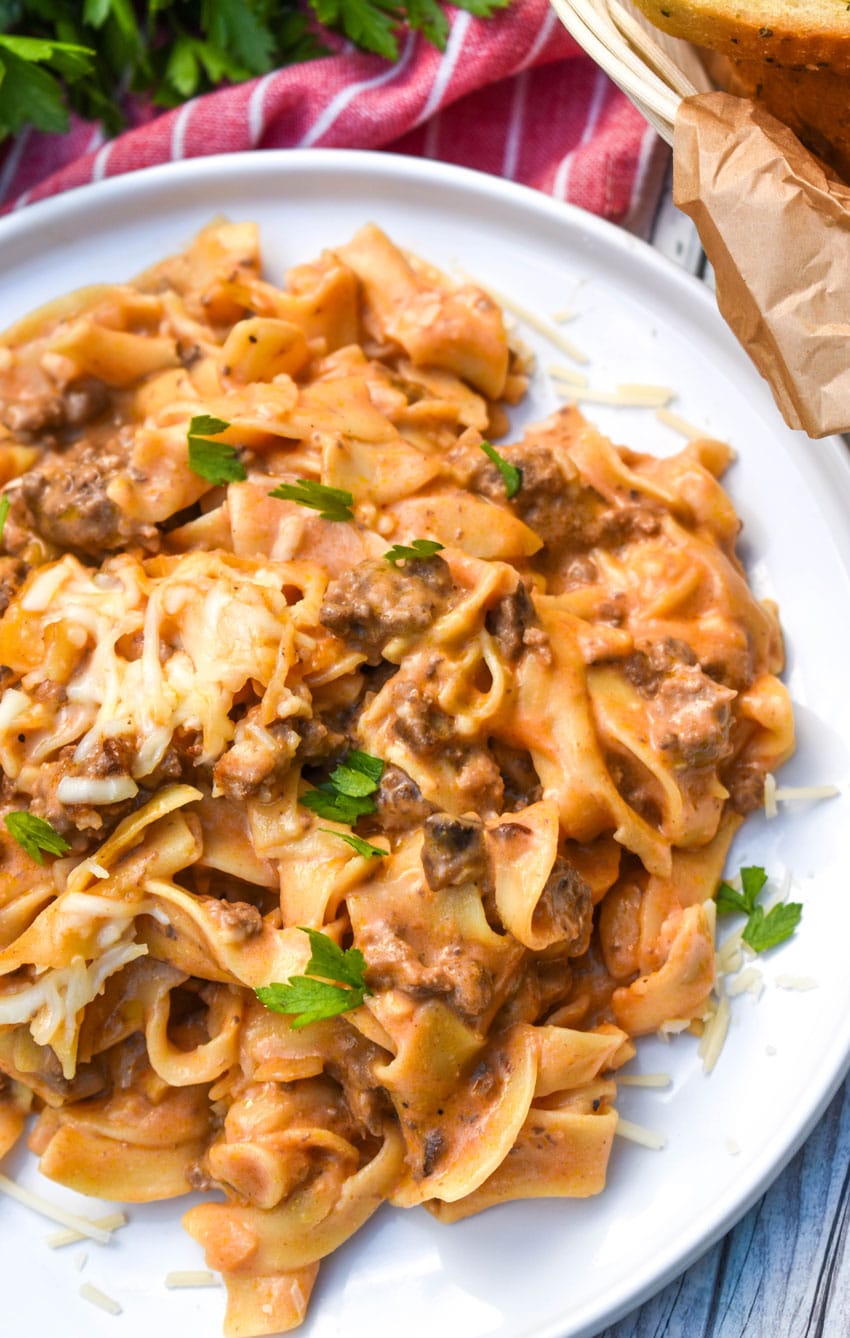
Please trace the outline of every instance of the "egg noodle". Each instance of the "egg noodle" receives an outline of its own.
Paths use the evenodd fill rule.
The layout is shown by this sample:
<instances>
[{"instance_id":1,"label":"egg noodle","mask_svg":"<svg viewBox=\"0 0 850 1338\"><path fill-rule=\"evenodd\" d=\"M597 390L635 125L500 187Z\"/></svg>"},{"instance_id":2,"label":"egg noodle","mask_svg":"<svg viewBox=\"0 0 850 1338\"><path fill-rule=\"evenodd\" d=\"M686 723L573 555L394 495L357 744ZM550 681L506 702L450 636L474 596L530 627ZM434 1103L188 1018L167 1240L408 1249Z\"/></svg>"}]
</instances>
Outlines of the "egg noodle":
<instances>
[{"instance_id":1,"label":"egg noodle","mask_svg":"<svg viewBox=\"0 0 850 1338\"><path fill-rule=\"evenodd\" d=\"M695 440L666 460L611 444L571 405L506 445L507 411L526 391L527 365L511 348L496 300L469 282L456 284L370 226L274 285L261 277L256 227L218 222L134 283L87 288L19 322L0 342L0 481L5 485L0 632L2 805L0 919L0 1154L13 1145L33 1112L30 1142L45 1175L86 1194L129 1203L213 1191L182 1218L227 1286L226 1332L249 1336L289 1330L303 1319L320 1262L384 1203L424 1206L444 1223L511 1199L600 1193L617 1121L615 1076L640 1034L701 1028L714 980L714 895L732 835L794 743L776 609L753 598L734 550L740 522L718 480L732 453L716 440ZM301 981L318 1012L276 1011L270 989Z\"/></svg>"}]
</instances>

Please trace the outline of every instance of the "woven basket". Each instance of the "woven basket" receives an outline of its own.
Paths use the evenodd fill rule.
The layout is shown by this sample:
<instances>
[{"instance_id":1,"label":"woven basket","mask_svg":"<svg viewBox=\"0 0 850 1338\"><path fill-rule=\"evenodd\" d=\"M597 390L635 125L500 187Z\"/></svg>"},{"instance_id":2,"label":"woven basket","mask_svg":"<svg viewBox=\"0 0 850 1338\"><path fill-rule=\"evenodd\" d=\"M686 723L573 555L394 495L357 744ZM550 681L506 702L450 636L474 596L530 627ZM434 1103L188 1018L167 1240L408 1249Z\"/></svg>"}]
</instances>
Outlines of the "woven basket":
<instances>
[{"instance_id":1,"label":"woven basket","mask_svg":"<svg viewBox=\"0 0 850 1338\"><path fill-rule=\"evenodd\" d=\"M710 91L714 86L704 67L698 50L689 43L669 36L650 24L628 0L551 0L551 4L564 25L578 43L626 94L665 140L672 144L675 117L681 99L697 92Z\"/></svg>"}]
</instances>

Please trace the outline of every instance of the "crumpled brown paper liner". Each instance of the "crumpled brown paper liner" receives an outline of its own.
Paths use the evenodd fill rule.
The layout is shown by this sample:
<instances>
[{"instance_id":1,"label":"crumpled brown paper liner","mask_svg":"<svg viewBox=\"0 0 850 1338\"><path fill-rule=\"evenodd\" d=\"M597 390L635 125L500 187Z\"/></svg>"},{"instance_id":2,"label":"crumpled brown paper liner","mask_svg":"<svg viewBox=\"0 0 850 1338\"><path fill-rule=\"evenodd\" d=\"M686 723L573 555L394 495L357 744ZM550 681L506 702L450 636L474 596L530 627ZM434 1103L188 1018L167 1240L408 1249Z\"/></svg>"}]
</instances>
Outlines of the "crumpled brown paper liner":
<instances>
[{"instance_id":1,"label":"crumpled brown paper liner","mask_svg":"<svg viewBox=\"0 0 850 1338\"><path fill-rule=\"evenodd\" d=\"M717 303L722 314L769 385L787 423L815 437L850 431L850 188L836 179L804 148L790 130L755 103L715 91L684 99L676 118L674 144L674 202L693 219L715 272Z\"/></svg>"}]
</instances>

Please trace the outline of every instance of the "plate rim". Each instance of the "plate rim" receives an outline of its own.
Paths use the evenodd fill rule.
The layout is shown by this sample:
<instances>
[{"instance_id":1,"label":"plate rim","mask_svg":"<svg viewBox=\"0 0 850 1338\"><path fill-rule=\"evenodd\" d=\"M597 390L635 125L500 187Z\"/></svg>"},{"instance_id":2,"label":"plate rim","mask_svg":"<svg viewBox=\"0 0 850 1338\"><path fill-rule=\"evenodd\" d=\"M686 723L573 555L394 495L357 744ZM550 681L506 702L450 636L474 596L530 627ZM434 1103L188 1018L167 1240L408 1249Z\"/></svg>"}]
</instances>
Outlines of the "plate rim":
<instances>
[{"instance_id":1,"label":"plate rim","mask_svg":"<svg viewBox=\"0 0 850 1338\"><path fill-rule=\"evenodd\" d=\"M255 179L284 177L287 171L300 171L317 176L376 173L387 179L430 181L508 202L564 225L621 253L633 255L643 269L655 272L704 312L716 335L722 331L737 349L743 373L761 386L770 401L769 389L719 314L714 298L706 285L621 226L524 185L463 166L376 150L292 148L219 153L153 165L80 186L0 216L0 281L11 270L3 255L7 243L15 242L29 250L58 223L69 224L104 205L116 205L174 182L182 188L246 174ZM570 1338L588 1338L640 1306L701 1257L744 1216L775 1180L805 1142L850 1070L850 1018L846 1019L846 1036L833 1035L828 1079L809 1088L808 1113L801 1123L791 1110L750 1163L746 1192L726 1195L719 1212L714 1204L698 1220L708 1219L707 1228L684 1233L661 1250L661 1260L635 1267L613 1303L588 1300L574 1316L577 1327L569 1327ZM807 460L806 468L817 483L813 495L850 572L850 535L841 530L841 490L850 498L850 451L838 435L812 441L786 427L774 405L784 439L778 446L790 452L798 436L801 449L822 454ZM517 1338L563 1338L569 1318L563 1307L561 1314L517 1334ZM184 207L188 201L176 198L175 207Z\"/></svg>"}]
</instances>

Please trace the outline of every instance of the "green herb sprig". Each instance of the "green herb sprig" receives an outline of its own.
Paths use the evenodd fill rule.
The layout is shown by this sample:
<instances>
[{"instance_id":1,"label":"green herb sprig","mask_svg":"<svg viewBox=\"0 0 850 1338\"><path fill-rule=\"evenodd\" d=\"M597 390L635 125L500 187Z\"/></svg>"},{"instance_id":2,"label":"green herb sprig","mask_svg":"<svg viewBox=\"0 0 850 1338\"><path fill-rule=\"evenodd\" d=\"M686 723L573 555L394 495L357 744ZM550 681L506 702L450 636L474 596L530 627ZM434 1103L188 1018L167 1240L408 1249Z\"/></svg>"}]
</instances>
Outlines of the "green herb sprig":
<instances>
[{"instance_id":1,"label":"green herb sprig","mask_svg":"<svg viewBox=\"0 0 850 1338\"><path fill-rule=\"evenodd\" d=\"M11 505L9 495L4 492L0 498L0 541L2 538Z\"/></svg>"},{"instance_id":2,"label":"green herb sprig","mask_svg":"<svg viewBox=\"0 0 850 1338\"><path fill-rule=\"evenodd\" d=\"M311 956L305 969L305 975L291 977L286 983L273 983L256 989L257 998L270 1011L290 1015L292 1029L299 1029L313 1022L324 1020L359 1007L371 992L365 982L366 963L362 953L356 948L342 949L328 936L315 929L300 927L310 938Z\"/></svg>"},{"instance_id":3,"label":"green herb sprig","mask_svg":"<svg viewBox=\"0 0 850 1338\"><path fill-rule=\"evenodd\" d=\"M347 754L344 761L334 769L329 779L300 797L299 803L324 818L352 825L361 817L376 812L377 805L373 797L379 786L385 765L381 759L353 748Z\"/></svg>"},{"instance_id":4,"label":"green herb sprig","mask_svg":"<svg viewBox=\"0 0 850 1338\"><path fill-rule=\"evenodd\" d=\"M442 550L444 546L436 541L424 539L414 539L409 546L399 544L395 545L384 554L384 559L396 568L401 561L432 557Z\"/></svg>"},{"instance_id":5,"label":"green herb sprig","mask_svg":"<svg viewBox=\"0 0 850 1338\"><path fill-rule=\"evenodd\" d=\"M236 448L227 443L211 440L207 434L217 435L225 431L232 425L228 422L210 415L192 416L188 431L188 444L189 466L192 471L212 484L221 485L233 482L244 481L247 477L247 469L239 457Z\"/></svg>"},{"instance_id":6,"label":"green herb sprig","mask_svg":"<svg viewBox=\"0 0 850 1338\"><path fill-rule=\"evenodd\" d=\"M767 881L767 874L763 868L755 866L741 868L740 875L742 891L738 891L725 882L720 883L716 899L717 914L741 913L747 916L747 922L742 934L742 940L756 953L765 951L790 938L800 921L802 914L802 903L783 903L773 906L767 913L757 901Z\"/></svg>"},{"instance_id":7,"label":"green herb sprig","mask_svg":"<svg viewBox=\"0 0 850 1338\"><path fill-rule=\"evenodd\" d=\"M512 464L503 458L493 445L487 441L482 441L478 444L485 454L498 469L503 479L507 498L512 499L520 490L523 480L523 473L521 468Z\"/></svg>"},{"instance_id":8,"label":"green herb sprig","mask_svg":"<svg viewBox=\"0 0 850 1338\"><path fill-rule=\"evenodd\" d=\"M290 0L117 0L0 0L0 139L29 125L45 131L67 131L69 107L88 120L100 120L109 135L124 128L121 95L125 90L148 96L156 106L171 107L223 84L240 82L329 52L319 25L342 34L360 47L394 61L399 55L399 37L406 24L443 50L450 26L439 0L309 0L309 10ZM510 0L456 0L457 6L485 19Z\"/></svg>"},{"instance_id":9,"label":"green herb sprig","mask_svg":"<svg viewBox=\"0 0 850 1338\"><path fill-rule=\"evenodd\" d=\"M354 834L338 832L332 829L320 828L319 830L336 838L347 844L359 855L364 858L385 858L390 852L375 846Z\"/></svg>"},{"instance_id":10,"label":"green herb sprig","mask_svg":"<svg viewBox=\"0 0 850 1338\"><path fill-rule=\"evenodd\" d=\"M69 843L44 819L25 811L13 811L4 816L5 826L13 838L37 864L44 866L44 853L60 855L71 849Z\"/></svg>"},{"instance_id":11,"label":"green herb sprig","mask_svg":"<svg viewBox=\"0 0 850 1338\"><path fill-rule=\"evenodd\" d=\"M321 517L330 521L344 522L354 520L352 509L354 502L353 496L349 491L335 488L305 479L298 479L296 484L281 484L269 493L270 497L283 500L290 500L319 512Z\"/></svg>"}]
</instances>

